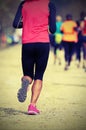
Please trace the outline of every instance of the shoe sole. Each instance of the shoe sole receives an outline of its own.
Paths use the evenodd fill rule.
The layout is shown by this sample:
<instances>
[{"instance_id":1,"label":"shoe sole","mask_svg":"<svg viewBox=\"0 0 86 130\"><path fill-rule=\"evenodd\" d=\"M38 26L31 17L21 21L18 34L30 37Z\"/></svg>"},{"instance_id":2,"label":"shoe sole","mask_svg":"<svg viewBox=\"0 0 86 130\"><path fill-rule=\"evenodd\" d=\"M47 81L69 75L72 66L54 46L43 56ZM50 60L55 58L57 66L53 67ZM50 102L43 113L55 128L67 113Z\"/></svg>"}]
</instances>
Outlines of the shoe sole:
<instances>
[{"instance_id":1,"label":"shoe sole","mask_svg":"<svg viewBox=\"0 0 86 130\"><path fill-rule=\"evenodd\" d=\"M29 111L28 114L31 115L38 115L40 113L33 111Z\"/></svg>"},{"instance_id":2,"label":"shoe sole","mask_svg":"<svg viewBox=\"0 0 86 130\"><path fill-rule=\"evenodd\" d=\"M21 88L18 90L17 97L19 101L20 102L24 102L26 100L27 94L27 90L29 83L29 81L25 79L22 81L22 83Z\"/></svg>"}]
</instances>

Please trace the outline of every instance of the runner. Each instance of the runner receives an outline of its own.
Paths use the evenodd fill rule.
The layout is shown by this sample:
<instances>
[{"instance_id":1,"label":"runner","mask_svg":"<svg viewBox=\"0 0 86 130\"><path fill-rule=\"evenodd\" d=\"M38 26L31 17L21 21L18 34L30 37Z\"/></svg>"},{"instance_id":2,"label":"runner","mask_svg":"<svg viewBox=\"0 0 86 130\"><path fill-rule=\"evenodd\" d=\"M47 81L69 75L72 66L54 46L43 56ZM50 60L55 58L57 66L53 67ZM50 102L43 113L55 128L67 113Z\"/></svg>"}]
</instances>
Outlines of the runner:
<instances>
[{"instance_id":1,"label":"runner","mask_svg":"<svg viewBox=\"0 0 86 130\"><path fill-rule=\"evenodd\" d=\"M82 36L81 32L80 21L76 21L77 25L77 32L78 40L76 44L75 45L76 58L77 68L81 67L80 66L81 61L81 57L82 45Z\"/></svg>"},{"instance_id":2,"label":"runner","mask_svg":"<svg viewBox=\"0 0 86 130\"><path fill-rule=\"evenodd\" d=\"M69 13L66 17L66 19L63 23L61 29L63 33L63 39L62 37L63 43L65 54L65 63L66 61L65 68L63 69L68 70L71 62L74 51L75 46L75 42L77 42L77 38L76 31L75 30L77 26L76 22L72 20L72 15L70 14Z\"/></svg>"},{"instance_id":3,"label":"runner","mask_svg":"<svg viewBox=\"0 0 86 130\"><path fill-rule=\"evenodd\" d=\"M23 28L22 33L22 66L23 72L22 83L21 87L18 91L18 99L20 102L24 102L26 98L27 94L27 89L30 83L31 85L32 83L32 92L30 104L28 107L28 114L33 114L31 115L38 114L41 112L36 107L39 96L43 85L43 76L47 65L49 53L49 44L48 25L49 22L49 29L51 33L55 33L56 27L55 22L56 14L55 5L54 7L53 3L49 2L49 0L25 0L25 2L21 2L21 4L20 4L16 15L14 20L13 25L16 29L17 27L17 25L20 29L21 27ZM22 20L19 25L18 24L19 19L21 15L21 9L22 11Z\"/></svg>"},{"instance_id":4,"label":"runner","mask_svg":"<svg viewBox=\"0 0 86 130\"><path fill-rule=\"evenodd\" d=\"M62 17L58 15L56 17L56 28L55 37L55 41L56 45L54 51L54 63L56 63L56 59L58 59L59 63L60 66L61 64L61 58L59 53L61 52L62 48L62 35L61 31L62 21Z\"/></svg>"},{"instance_id":5,"label":"runner","mask_svg":"<svg viewBox=\"0 0 86 130\"><path fill-rule=\"evenodd\" d=\"M85 70L86 72L86 16L85 16L83 21L81 23L82 35L83 47L83 67Z\"/></svg>"}]
</instances>

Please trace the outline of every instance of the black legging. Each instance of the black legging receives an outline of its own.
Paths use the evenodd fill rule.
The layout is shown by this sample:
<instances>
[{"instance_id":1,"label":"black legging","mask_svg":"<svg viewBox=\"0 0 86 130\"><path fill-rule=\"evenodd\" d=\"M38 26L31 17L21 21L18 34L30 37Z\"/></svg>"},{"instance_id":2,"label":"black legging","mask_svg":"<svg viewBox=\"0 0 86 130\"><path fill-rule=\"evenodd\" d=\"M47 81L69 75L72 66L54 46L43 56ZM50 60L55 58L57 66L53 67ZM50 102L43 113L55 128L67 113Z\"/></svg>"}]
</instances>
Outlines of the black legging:
<instances>
[{"instance_id":1,"label":"black legging","mask_svg":"<svg viewBox=\"0 0 86 130\"><path fill-rule=\"evenodd\" d=\"M76 45L76 50L75 48L76 52L76 58L80 63L81 59L81 54L82 42L77 42Z\"/></svg>"},{"instance_id":2,"label":"black legging","mask_svg":"<svg viewBox=\"0 0 86 130\"><path fill-rule=\"evenodd\" d=\"M27 44L23 44L22 47L22 64L23 72L24 76L28 76L31 77L31 78L36 80L37 79L42 80L43 76L44 73L46 68L49 55L49 47L50 49L49 45L50 47L49 43L25 43Z\"/></svg>"},{"instance_id":3,"label":"black legging","mask_svg":"<svg viewBox=\"0 0 86 130\"><path fill-rule=\"evenodd\" d=\"M63 41L63 43L65 54L65 61L68 62L69 66L70 65L71 59L74 52L75 47L75 43L73 42L67 42Z\"/></svg>"}]
</instances>

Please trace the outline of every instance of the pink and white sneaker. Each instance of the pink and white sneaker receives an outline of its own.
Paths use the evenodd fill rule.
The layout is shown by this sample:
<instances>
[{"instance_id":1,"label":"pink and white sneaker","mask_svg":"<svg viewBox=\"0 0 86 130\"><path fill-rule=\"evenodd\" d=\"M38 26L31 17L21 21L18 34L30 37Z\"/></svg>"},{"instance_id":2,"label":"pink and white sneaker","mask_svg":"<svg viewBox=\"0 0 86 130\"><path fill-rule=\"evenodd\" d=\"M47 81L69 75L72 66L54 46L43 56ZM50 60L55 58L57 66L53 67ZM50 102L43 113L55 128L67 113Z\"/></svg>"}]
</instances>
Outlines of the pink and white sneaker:
<instances>
[{"instance_id":1,"label":"pink and white sneaker","mask_svg":"<svg viewBox=\"0 0 86 130\"><path fill-rule=\"evenodd\" d=\"M35 115L40 114L40 111L35 107L37 106L33 106L31 103L28 107L28 114L31 115Z\"/></svg>"}]
</instances>

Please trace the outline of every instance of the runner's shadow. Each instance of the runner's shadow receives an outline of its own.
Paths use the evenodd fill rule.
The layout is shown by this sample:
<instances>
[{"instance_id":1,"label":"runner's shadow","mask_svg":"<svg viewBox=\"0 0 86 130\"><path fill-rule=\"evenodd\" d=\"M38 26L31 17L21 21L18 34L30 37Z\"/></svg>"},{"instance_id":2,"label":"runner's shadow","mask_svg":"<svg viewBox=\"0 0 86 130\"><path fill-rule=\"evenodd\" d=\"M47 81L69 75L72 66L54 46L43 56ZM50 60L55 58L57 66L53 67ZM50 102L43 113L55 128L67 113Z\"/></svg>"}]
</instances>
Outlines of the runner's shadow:
<instances>
[{"instance_id":1,"label":"runner's shadow","mask_svg":"<svg viewBox=\"0 0 86 130\"><path fill-rule=\"evenodd\" d=\"M28 115L28 113L23 111L17 110L12 108L8 108L0 107L0 114L1 112L0 116L2 117L6 116L4 117L11 115L9 116L14 115L14 116L17 115L22 115L20 114Z\"/></svg>"}]
</instances>

